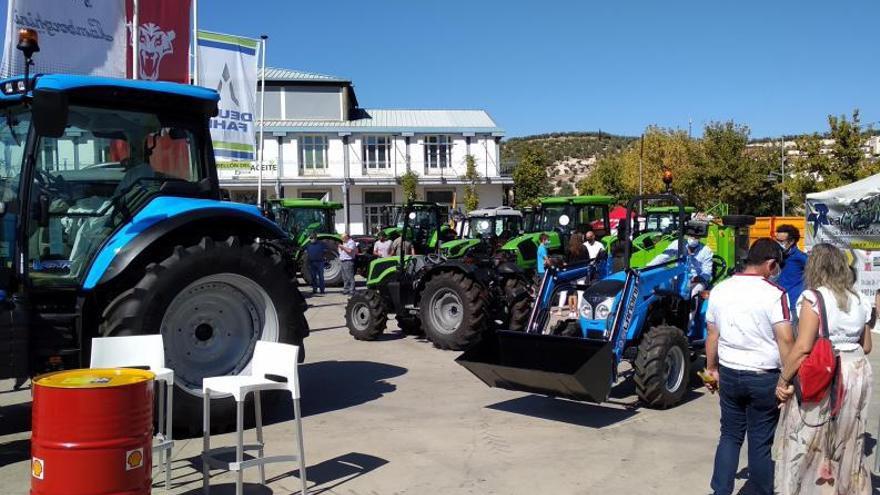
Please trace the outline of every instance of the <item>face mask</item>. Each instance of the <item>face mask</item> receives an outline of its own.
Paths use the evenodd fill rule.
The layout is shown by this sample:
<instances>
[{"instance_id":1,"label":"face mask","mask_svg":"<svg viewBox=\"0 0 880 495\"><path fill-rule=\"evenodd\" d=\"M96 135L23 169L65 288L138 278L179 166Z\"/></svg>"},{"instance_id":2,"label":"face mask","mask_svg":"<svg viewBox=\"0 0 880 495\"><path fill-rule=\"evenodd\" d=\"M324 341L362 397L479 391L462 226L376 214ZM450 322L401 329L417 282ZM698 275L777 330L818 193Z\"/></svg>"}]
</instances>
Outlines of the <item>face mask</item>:
<instances>
[{"instance_id":1,"label":"face mask","mask_svg":"<svg viewBox=\"0 0 880 495\"><path fill-rule=\"evenodd\" d=\"M788 241L777 241L780 246L783 250L787 250L788 247L787 242Z\"/></svg>"},{"instance_id":2,"label":"face mask","mask_svg":"<svg viewBox=\"0 0 880 495\"><path fill-rule=\"evenodd\" d=\"M771 272L770 276L768 278L769 280L774 282L777 281L781 273L781 269L778 263L774 263L774 267Z\"/></svg>"},{"instance_id":3,"label":"face mask","mask_svg":"<svg viewBox=\"0 0 880 495\"><path fill-rule=\"evenodd\" d=\"M694 248L698 246L699 242L699 240L695 238L688 238L687 241L687 246L691 248Z\"/></svg>"}]
</instances>

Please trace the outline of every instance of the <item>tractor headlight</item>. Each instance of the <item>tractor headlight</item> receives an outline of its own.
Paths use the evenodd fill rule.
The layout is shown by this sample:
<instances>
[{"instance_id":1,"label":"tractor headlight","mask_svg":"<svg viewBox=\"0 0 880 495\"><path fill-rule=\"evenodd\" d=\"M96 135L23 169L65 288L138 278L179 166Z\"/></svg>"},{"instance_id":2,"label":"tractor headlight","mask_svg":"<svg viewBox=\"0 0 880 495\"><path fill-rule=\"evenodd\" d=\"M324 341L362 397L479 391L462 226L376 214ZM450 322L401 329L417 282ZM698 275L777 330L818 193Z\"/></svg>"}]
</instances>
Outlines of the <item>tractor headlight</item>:
<instances>
[{"instance_id":1,"label":"tractor headlight","mask_svg":"<svg viewBox=\"0 0 880 495\"><path fill-rule=\"evenodd\" d=\"M606 299L600 303L595 307L594 315L595 319L598 319L602 320L607 319L611 312L612 307L614 302L614 298L612 297Z\"/></svg>"},{"instance_id":2,"label":"tractor headlight","mask_svg":"<svg viewBox=\"0 0 880 495\"><path fill-rule=\"evenodd\" d=\"M593 310L589 303L584 299L582 299L580 304L579 313L581 318L588 319L593 319Z\"/></svg>"}]
</instances>

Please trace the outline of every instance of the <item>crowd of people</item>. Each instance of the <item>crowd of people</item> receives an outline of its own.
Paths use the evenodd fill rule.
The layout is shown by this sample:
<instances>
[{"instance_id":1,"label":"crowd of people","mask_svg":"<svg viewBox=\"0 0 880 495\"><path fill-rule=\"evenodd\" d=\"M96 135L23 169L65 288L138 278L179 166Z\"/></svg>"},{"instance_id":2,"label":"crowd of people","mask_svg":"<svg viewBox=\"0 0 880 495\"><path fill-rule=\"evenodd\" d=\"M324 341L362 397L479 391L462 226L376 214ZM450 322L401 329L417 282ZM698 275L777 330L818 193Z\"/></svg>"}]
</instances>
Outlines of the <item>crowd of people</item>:
<instances>
[{"instance_id":1,"label":"crowd of people","mask_svg":"<svg viewBox=\"0 0 880 495\"><path fill-rule=\"evenodd\" d=\"M872 302L854 290L856 277L843 252L829 243L816 245L808 256L797 248L799 233L795 226L779 226L775 241L768 238L755 241L750 248L744 270L717 284L709 295L707 312L708 334L706 345L707 372L711 377L706 386L720 395L721 429L710 485L715 495L732 494L742 443L748 438L748 483L755 494L871 494L871 476L865 453L866 424L873 374L866 356L871 350L871 331L874 321ZM808 377L800 378L800 369L821 338L830 340L838 370L827 370L833 378L817 400L809 400L799 392Z\"/></svg>"}]
</instances>

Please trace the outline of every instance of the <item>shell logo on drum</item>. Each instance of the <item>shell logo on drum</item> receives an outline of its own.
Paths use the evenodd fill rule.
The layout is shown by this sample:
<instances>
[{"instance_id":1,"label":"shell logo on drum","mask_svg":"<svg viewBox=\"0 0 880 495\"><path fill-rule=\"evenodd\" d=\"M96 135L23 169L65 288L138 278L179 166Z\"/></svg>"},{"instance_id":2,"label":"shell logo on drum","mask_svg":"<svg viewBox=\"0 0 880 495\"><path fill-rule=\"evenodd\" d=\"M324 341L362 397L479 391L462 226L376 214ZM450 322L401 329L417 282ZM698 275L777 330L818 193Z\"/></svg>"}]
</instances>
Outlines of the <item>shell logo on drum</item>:
<instances>
[{"instance_id":1,"label":"shell logo on drum","mask_svg":"<svg viewBox=\"0 0 880 495\"><path fill-rule=\"evenodd\" d=\"M139 468L143 466L144 461L143 448L139 448L137 449L126 452L126 460L125 462L127 471Z\"/></svg>"},{"instance_id":2,"label":"shell logo on drum","mask_svg":"<svg viewBox=\"0 0 880 495\"><path fill-rule=\"evenodd\" d=\"M44 479L44 460L34 457L32 459L32 476L37 479L42 480Z\"/></svg>"}]
</instances>

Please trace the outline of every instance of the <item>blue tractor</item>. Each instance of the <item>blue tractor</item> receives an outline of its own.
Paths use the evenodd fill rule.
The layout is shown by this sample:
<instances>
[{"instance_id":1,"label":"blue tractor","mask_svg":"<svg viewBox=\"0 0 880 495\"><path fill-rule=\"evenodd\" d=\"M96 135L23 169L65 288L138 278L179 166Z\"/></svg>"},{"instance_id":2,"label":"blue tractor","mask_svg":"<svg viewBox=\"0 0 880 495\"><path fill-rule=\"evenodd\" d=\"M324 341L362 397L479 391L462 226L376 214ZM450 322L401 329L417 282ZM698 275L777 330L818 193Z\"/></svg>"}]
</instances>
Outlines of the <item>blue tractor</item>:
<instances>
[{"instance_id":1,"label":"blue tractor","mask_svg":"<svg viewBox=\"0 0 880 495\"><path fill-rule=\"evenodd\" d=\"M670 408L682 400L689 385L692 359L702 351L706 336L705 314L707 292L691 296L691 278L685 252L684 237L687 229L701 229L699 225L687 224L685 207L679 197L671 194L636 196L627 206L627 218L632 218L634 206L641 202L659 201L674 204L678 209L677 255L667 262L640 268L631 268L629 262L632 252L631 225L621 221L618 234L619 250L608 261L609 275L598 279L596 267L584 264L549 269L542 281L525 331L499 331L464 352L457 361L489 386L594 402L605 402L618 378L618 365L624 361L631 361L637 395L642 403L653 408ZM562 292L579 294L574 314L567 318L569 309L559 299ZM717 266L713 278L725 276L727 267Z\"/></svg>"},{"instance_id":2,"label":"blue tractor","mask_svg":"<svg viewBox=\"0 0 880 495\"><path fill-rule=\"evenodd\" d=\"M288 236L254 206L222 201L208 126L217 113L218 95L214 90L179 84L68 75L39 74L32 76L0 80L0 307L0 378L24 378L47 371L88 366L90 341L94 337L161 333L164 338L167 364L174 369L177 388L174 419L182 426L198 427L201 423L201 385L203 377L247 373L257 340L300 344L308 334L304 302L279 242ZM36 44L35 36L22 42L28 61Z\"/></svg>"}]
</instances>

